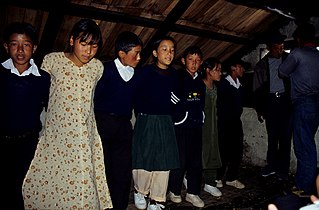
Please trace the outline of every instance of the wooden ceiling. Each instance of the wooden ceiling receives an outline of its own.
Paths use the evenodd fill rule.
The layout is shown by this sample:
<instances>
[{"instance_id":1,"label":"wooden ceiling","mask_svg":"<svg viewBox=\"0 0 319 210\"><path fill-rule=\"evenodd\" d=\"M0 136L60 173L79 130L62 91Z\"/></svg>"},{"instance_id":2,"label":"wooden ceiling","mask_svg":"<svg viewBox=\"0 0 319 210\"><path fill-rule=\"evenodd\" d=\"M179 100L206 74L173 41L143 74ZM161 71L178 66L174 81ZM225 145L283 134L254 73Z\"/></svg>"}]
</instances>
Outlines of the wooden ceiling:
<instances>
[{"instance_id":1,"label":"wooden ceiling","mask_svg":"<svg viewBox=\"0 0 319 210\"><path fill-rule=\"evenodd\" d=\"M253 49L257 44L262 43L265 35L289 22L291 19L279 14L259 5L255 5L233 1L219 0L2 0L0 7L0 34L8 23L15 21L22 21L32 23L40 33L40 42L37 54L39 60L46 54L53 51L65 51L67 44L68 35L73 25L81 18L92 18L98 23L103 34L103 47L98 56L101 60L114 59L114 42L117 36L121 31L128 30L137 34L144 41L144 47L142 64L150 61L151 49L151 43L162 35L170 35L177 41L176 60L180 58L183 51L190 45L199 45L204 53L204 58L213 56L225 61L235 56L239 57L249 50Z\"/></svg>"}]
</instances>

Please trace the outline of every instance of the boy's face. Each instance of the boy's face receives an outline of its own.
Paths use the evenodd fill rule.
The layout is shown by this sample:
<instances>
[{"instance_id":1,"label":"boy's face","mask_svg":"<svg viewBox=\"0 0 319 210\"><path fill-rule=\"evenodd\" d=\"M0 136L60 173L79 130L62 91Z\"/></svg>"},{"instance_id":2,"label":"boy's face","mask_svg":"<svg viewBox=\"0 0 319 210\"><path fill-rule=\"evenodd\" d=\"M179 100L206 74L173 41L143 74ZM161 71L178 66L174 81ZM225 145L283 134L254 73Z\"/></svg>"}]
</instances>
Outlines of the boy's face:
<instances>
[{"instance_id":1,"label":"boy's face","mask_svg":"<svg viewBox=\"0 0 319 210\"><path fill-rule=\"evenodd\" d=\"M187 71L193 76L194 76L196 72L197 72L200 67L202 63L202 58L197 54L188 54L186 58L187 59L183 58L182 57L182 62L185 66Z\"/></svg>"},{"instance_id":2,"label":"boy's face","mask_svg":"<svg viewBox=\"0 0 319 210\"><path fill-rule=\"evenodd\" d=\"M141 59L141 53L142 47L140 45L136 45L138 46L133 47L130 51L126 53L123 51L119 51L119 58L121 62L124 66L129 66L135 68L138 64Z\"/></svg>"},{"instance_id":3,"label":"boy's face","mask_svg":"<svg viewBox=\"0 0 319 210\"><path fill-rule=\"evenodd\" d=\"M235 64L234 75L237 77L242 77L244 73L245 70L243 66L239 64L237 64L236 66Z\"/></svg>"},{"instance_id":4,"label":"boy's face","mask_svg":"<svg viewBox=\"0 0 319 210\"><path fill-rule=\"evenodd\" d=\"M9 42L4 44L4 46L6 50L10 57L13 61L14 66L20 71L24 71L28 69L30 65L29 62L31 58L37 47L37 46L33 44L32 40L27 36L28 35L15 33L10 36L10 38Z\"/></svg>"}]
</instances>

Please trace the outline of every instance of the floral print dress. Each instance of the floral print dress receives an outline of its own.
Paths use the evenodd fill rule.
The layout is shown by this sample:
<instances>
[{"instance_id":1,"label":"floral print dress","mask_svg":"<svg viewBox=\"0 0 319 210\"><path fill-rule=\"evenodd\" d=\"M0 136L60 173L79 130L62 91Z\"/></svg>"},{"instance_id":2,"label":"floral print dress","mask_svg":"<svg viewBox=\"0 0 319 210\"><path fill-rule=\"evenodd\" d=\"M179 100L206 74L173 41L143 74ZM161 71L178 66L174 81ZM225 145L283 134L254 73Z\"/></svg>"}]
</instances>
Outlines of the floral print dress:
<instances>
[{"instance_id":1,"label":"floral print dress","mask_svg":"<svg viewBox=\"0 0 319 210\"><path fill-rule=\"evenodd\" d=\"M30 209L92 209L96 210L100 209L111 208L112 204L106 179L103 151L100 137L97 130L93 109L93 96L95 87L103 72L103 64L98 60L93 58L90 62L80 67L75 66L72 61L65 57L64 52L55 52L45 56L41 68L50 73L51 77L50 98L45 123L44 129L38 143L33 160L26 175L22 188L25 208Z\"/></svg>"}]
</instances>

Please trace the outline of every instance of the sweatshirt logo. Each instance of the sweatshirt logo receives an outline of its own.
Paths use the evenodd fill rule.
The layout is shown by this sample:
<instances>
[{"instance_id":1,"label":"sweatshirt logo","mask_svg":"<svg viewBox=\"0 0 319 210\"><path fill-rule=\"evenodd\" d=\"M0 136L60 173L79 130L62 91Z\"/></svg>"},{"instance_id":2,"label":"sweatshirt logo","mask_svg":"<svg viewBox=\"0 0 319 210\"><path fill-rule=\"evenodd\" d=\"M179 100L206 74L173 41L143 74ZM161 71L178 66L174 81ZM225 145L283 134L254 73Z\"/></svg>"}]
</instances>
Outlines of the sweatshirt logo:
<instances>
[{"instance_id":1,"label":"sweatshirt logo","mask_svg":"<svg viewBox=\"0 0 319 210\"><path fill-rule=\"evenodd\" d=\"M191 92L188 94L187 101L191 102L194 101L200 101L200 93L195 92Z\"/></svg>"}]
</instances>

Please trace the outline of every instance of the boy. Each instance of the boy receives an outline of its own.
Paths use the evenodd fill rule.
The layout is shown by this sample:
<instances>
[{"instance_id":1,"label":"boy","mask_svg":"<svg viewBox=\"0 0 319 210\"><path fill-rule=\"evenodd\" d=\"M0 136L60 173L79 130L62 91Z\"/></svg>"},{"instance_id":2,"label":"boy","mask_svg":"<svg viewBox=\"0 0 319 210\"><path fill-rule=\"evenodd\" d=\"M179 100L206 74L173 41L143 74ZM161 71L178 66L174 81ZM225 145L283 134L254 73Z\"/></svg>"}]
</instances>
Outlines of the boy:
<instances>
[{"instance_id":1,"label":"boy","mask_svg":"<svg viewBox=\"0 0 319 210\"><path fill-rule=\"evenodd\" d=\"M139 37L132 32L124 31L117 38L115 45L115 51L116 59L105 63L103 76L98 83L96 88L94 101L95 103L95 112L98 130L101 137L104 151L104 156L106 167L106 174L111 197L114 209L126 210L128 203L131 183L132 159L131 154L132 146L132 128L131 119L133 107L133 98L135 91L137 80L134 68L137 66L141 58L141 52L143 44Z\"/></svg>"},{"instance_id":2,"label":"boy","mask_svg":"<svg viewBox=\"0 0 319 210\"><path fill-rule=\"evenodd\" d=\"M4 47L10 58L0 64L0 96L1 100L0 107L0 142L2 167L7 170L3 174L7 184L2 186L3 197L2 203L6 203L10 205L11 209L24 209L21 187L26 174L33 157L36 146L38 141L39 133L42 128L40 117L42 110L47 106L49 93L50 79L49 74L37 67L32 57L37 48L38 38L37 32L31 24L15 22L7 26L4 33Z\"/></svg>"},{"instance_id":3,"label":"boy","mask_svg":"<svg viewBox=\"0 0 319 210\"><path fill-rule=\"evenodd\" d=\"M180 169L175 169L170 171L169 180L169 189L170 191L169 196L170 200L176 203L181 202L181 191L184 174L186 173L188 182L187 187L186 201L190 202L197 207L203 207L204 203L199 196L201 190L202 168L202 128L204 120L205 90L205 86L201 78L197 72L202 64L203 56L202 52L198 46L191 46L186 49L183 56L182 62L185 67L186 68L179 71L180 87L180 92L182 96L180 104L178 106L175 118L175 130L178 148L179 149Z\"/></svg>"},{"instance_id":4,"label":"boy","mask_svg":"<svg viewBox=\"0 0 319 210\"><path fill-rule=\"evenodd\" d=\"M243 75L245 70L244 67L244 62L238 59L231 61L230 66L228 69L228 75L220 80L217 91L217 111L218 127L219 149L222 163L222 167L217 170L217 182L219 186L223 186L222 183L224 177L226 181L226 185L232 186L238 189L246 188L244 184L237 180L242 159L243 153L243 131L241 117L243 110L243 88L239 80Z\"/></svg>"}]
</instances>

